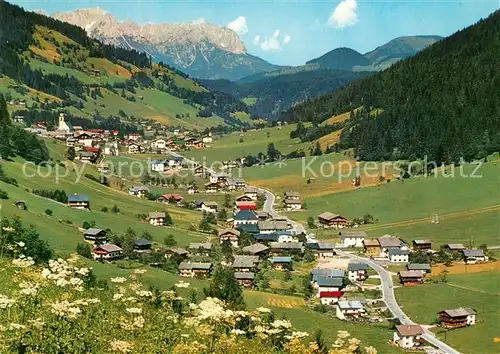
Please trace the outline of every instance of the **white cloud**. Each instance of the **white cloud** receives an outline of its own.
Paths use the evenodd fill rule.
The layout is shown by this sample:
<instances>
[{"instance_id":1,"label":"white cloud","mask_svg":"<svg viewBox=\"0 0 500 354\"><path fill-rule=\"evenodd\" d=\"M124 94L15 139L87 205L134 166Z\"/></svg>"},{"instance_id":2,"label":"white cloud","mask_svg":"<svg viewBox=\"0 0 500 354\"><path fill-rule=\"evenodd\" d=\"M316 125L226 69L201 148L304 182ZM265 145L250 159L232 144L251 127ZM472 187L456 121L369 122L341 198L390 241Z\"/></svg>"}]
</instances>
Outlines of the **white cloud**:
<instances>
[{"instance_id":1,"label":"white cloud","mask_svg":"<svg viewBox=\"0 0 500 354\"><path fill-rule=\"evenodd\" d=\"M331 27L338 28L343 28L352 26L356 24L359 20L357 11L358 7L357 0L342 0L337 6L330 17L327 24Z\"/></svg>"},{"instance_id":2,"label":"white cloud","mask_svg":"<svg viewBox=\"0 0 500 354\"><path fill-rule=\"evenodd\" d=\"M280 35L280 31L276 30L271 37L266 37L261 43L260 36L256 36L253 43L257 45L260 44L260 48L264 51L278 51L282 49L282 47L290 42L291 38L288 34Z\"/></svg>"},{"instance_id":3,"label":"white cloud","mask_svg":"<svg viewBox=\"0 0 500 354\"><path fill-rule=\"evenodd\" d=\"M201 24L206 23L206 22L205 18L201 17L201 18L196 19L191 22L194 24Z\"/></svg>"},{"instance_id":4,"label":"white cloud","mask_svg":"<svg viewBox=\"0 0 500 354\"><path fill-rule=\"evenodd\" d=\"M248 31L247 21L245 17L241 16L236 19L232 21L227 24L227 28L228 28L234 31L239 35L243 35L247 33Z\"/></svg>"}]
</instances>

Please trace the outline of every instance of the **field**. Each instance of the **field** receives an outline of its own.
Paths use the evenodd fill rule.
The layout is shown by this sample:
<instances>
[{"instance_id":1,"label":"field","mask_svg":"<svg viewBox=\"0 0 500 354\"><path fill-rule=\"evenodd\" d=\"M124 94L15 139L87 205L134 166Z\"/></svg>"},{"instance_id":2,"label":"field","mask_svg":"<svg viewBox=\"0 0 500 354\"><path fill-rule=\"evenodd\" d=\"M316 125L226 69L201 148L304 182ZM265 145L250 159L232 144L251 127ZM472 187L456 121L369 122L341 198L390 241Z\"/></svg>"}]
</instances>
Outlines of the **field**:
<instances>
[{"instance_id":1,"label":"field","mask_svg":"<svg viewBox=\"0 0 500 354\"><path fill-rule=\"evenodd\" d=\"M447 283L430 284L414 287L399 288L395 289L398 300L406 314L416 322L426 324L435 324L436 314L439 310L461 307L469 307L477 310L477 324L471 327L445 331L440 328L436 328L439 338L444 340L456 349L464 353L482 353L487 354L500 352L500 333L498 324L500 309L500 284L498 280L500 276L500 271L492 271L473 274L449 275Z\"/></svg>"}]
</instances>

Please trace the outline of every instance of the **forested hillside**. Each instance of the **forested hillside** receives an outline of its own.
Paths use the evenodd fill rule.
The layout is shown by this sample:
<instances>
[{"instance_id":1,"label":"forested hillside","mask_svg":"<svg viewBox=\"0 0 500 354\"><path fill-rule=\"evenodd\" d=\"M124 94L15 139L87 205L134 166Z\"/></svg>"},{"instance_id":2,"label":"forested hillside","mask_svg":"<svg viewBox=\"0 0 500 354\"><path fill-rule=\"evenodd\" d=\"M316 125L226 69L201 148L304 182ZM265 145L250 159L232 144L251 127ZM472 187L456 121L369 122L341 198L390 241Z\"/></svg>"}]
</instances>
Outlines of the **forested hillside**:
<instances>
[{"instance_id":1,"label":"forested hillside","mask_svg":"<svg viewBox=\"0 0 500 354\"><path fill-rule=\"evenodd\" d=\"M134 121L149 119L170 125L182 125L202 128L221 124L242 125L240 121L234 118L234 113L247 111L247 105L225 93L212 92L199 85L184 74L162 63L152 65L150 56L139 52L107 45L88 37L84 29L32 12L26 12L21 8L0 0L0 93L4 94L9 102L24 102L22 107L9 106L11 111L22 116L45 115L51 117L53 112L64 110L71 123L81 119L100 120L117 117L123 120Z\"/></svg>"},{"instance_id":2,"label":"forested hillside","mask_svg":"<svg viewBox=\"0 0 500 354\"><path fill-rule=\"evenodd\" d=\"M295 106L283 115L283 119L290 122L309 121L318 124L334 115L351 111L359 107L364 107L345 123L339 144L339 148L354 148L360 159L370 160L427 157L438 162L453 162L464 156L466 160L481 158L494 151L500 150L500 36L500 10L483 20L437 43L416 55L368 78L353 83L321 98Z\"/></svg>"}]
</instances>

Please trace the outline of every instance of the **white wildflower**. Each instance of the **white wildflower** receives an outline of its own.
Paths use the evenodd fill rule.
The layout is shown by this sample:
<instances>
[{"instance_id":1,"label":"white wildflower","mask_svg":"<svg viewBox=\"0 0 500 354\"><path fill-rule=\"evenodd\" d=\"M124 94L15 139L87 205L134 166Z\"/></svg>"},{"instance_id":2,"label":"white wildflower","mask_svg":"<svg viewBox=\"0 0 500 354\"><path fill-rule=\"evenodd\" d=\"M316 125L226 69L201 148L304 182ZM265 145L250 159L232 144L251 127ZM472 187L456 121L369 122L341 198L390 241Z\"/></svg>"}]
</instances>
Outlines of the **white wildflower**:
<instances>
[{"instance_id":1,"label":"white wildflower","mask_svg":"<svg viewBox=\"0 0 500 354\"><path fill-rule=\"evenodd\" d=\"M27 257L21 254L17 259L12 260L12 263L14 266L24 268L32 266L35 263L32 257Z\"/></svg>"},{"instance_id":2,"label":"white wildflower","mask_svg":"<svg viewBox=\"0 0 500 354\"><path fill-rule=\"evenodd\" d=\"M339 330L338 332L337 330L337 337L343 339L350 337L350 333L347 331L343 330Z\"/></svg>"},{"instance_id":3,"label":"white wildflower","mask_svg":"<svg viewBox=\"0 0 500 354\"><path fill-rule=\"evenodd\" d=\"M124 295L125 294L117 293L113 295L113 301L116 301L121 299Z\"/></svg>"},{"instance_id":4,"label":"white wildflower","mask_svg":"<svg viewBox=\"0 0 500 354\"><path fill-rule=\"evenodd\" d=\"M26 327L26 326L19 324L15 323L11 323L9 326L9 330L14 330L25 329Z\"/></svg>"},{"instance_id":5,"label":"white wildflower","mask_svg":"<svg viewBox=\"0 0 500 354\"><path fill-rule=\"evenodd\" d=\"M269 308L261 307L257 308L256 310L262 313L269 313L272 311Z\"/></svg>"},{"instance_id":6,"label":"white wildflower","mask_svg":"<svg viewBox=\"0 0 500 354\"><path fill-rule=\"evenodd\" d=\"M127 353L131 352L134 346L134 344L130 342L118 340L114 340L110 342L110 346L112 351L123 353Z\"/></svg>"},{"instance_id":7,"label":"white wildflower","mask_svg":"<svg viewBox=\"0 0 500 354\"><path fill-rule=\"evenodd\" d=\"M25 247L25 243L22 241L21 241L17 243L20 248L24 248Z\"/></svg>"},{"instance_id":8,"label":"white wildflower","mask_svg":"<svg viewBox=\"0 0 500 354\"><path fill-rule=\"evenodd\" d=\"M190 284L181 280L182 281L180 281L174 285L176 286L174 287L181 288L189 288Z\"/></svg>"},{"instance_id":9,"label":"white wildflower","mask_svg":"<svg viewBox=\"0 0 500 354\"><path fill-rule=\"evenodd\" d=\"M13 299L11 299L4 295L0 294L0 309L7 309L11 307L15 302L15 300Z\"/></svg>"},{"instance_id":10,"label":"white wildflower","mask_svg":"<svg viewBox=\"0 0 500 354\"><path fill-rule=\"evenodd\" d=\"M246 332L242 330L238 329L234 329L230 332L233 334L238 335L244 335Z\"/></svg>"},{"instance_id":11,"label":"white wildflower","mask_svg":"<svg viewBox=\"0 0 500 354\"><path fill-rule=\"evenodd\" d=\"M137 275L140 275L145 273L148 271L145 269L135 269L133 273Z\"/></svg>"},{"instance_id":12,"label":"white wildflower","mask_svg":"<svg viewBox=\"0 0 500 354\"><path fill-rule=\"evenodd\" d=\"M283 327L284 328L290 328L292 327L291 323L287 320L275 320L272 324L271 322L271 326L275 328Z\"/></svg>"},{"instance_id":13,"label":"white wildflower","mask_svg":"<svg viewBox=\"0 0 500 354\"><path fill-rule=\"evenodd\" d=\"M140 308L128 308L125 310L129 313L134 314L140 314L142 313L142 309Z\"/></svg>"},{"instance_id":14,"label":"white wildflower","mask_svg":"<svg viewBox=\"0 0 500 354\"><path fill-rule=\"evenodd\" d=\"M37 294L41 284L29 282L25 281L20 283L19 286L21 288L20 293L23 295L29 296L33 296Z\"/></svg>"},{"instance_id":15,"label":"white wildflower","mask_svg":"<svg viewBox=\"0 0 500 354\"><path fill-rule=\"evenodd\" d=\"M140 290L136 292L137 295L141 297L152 297L153 295L154 294L150 291L142 290Z\"/></svg>"},{"instance_id":16,"label":"white wildflower","mask_svg":"<svg viewBox=\"0 0 500 354\"><path fill-rule=\"evenodd\" d=\"M127 281L127 279L123 277L114 277L116 278L111 278L110 281L114 283L123 283Z\"/></svg>"}]
</instances>

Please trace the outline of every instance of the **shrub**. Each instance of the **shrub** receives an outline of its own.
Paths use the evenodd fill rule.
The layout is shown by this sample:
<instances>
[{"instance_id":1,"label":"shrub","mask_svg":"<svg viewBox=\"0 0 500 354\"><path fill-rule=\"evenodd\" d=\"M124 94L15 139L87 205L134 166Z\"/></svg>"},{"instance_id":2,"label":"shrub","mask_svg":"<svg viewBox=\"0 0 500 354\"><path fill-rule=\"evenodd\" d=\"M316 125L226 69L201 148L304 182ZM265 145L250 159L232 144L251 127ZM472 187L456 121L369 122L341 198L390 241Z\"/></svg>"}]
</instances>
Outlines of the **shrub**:
<instances>
[{"instance_id":1,"label":"shrub","mask_svg":"<svg viewBox=\"0 0 500 354\"><path fill-rule=\"evenodd\" d=\"M53 215L53 211L50 209L46 209L44 212L46 215L51 216Z\"/></svg>"},{"instance_id":2,"label":"shrub","mask_svg":"<svg viewBox=\"0 0 500 354\"><path fill-rule=\"evenodd\" d=\"M102 212L107 213L109 210L105 205L101 210Z\"/></svg>"},{"instance_id":3,"label":"shrub","mask_svg":"<svg viewBox=\"0 0 500 354\"><path fill-rule=\"evenodd\" d=\"M7 200L5 199L9 199L8 194L5 190L0 190L0 199Z\"/></svg>"},{"instance_id":4,"label":"shrub","mask_svg":"<svg viewBox=\"0 0 500 354\"><path fill-rule=\"evenodd\" d=\"M76 248L76 253L81 256L85 258L91 259L92 257L92 252L91 247L88 243L82 242L84 243L79 243Z\"/></svg>"}]
</instances>

